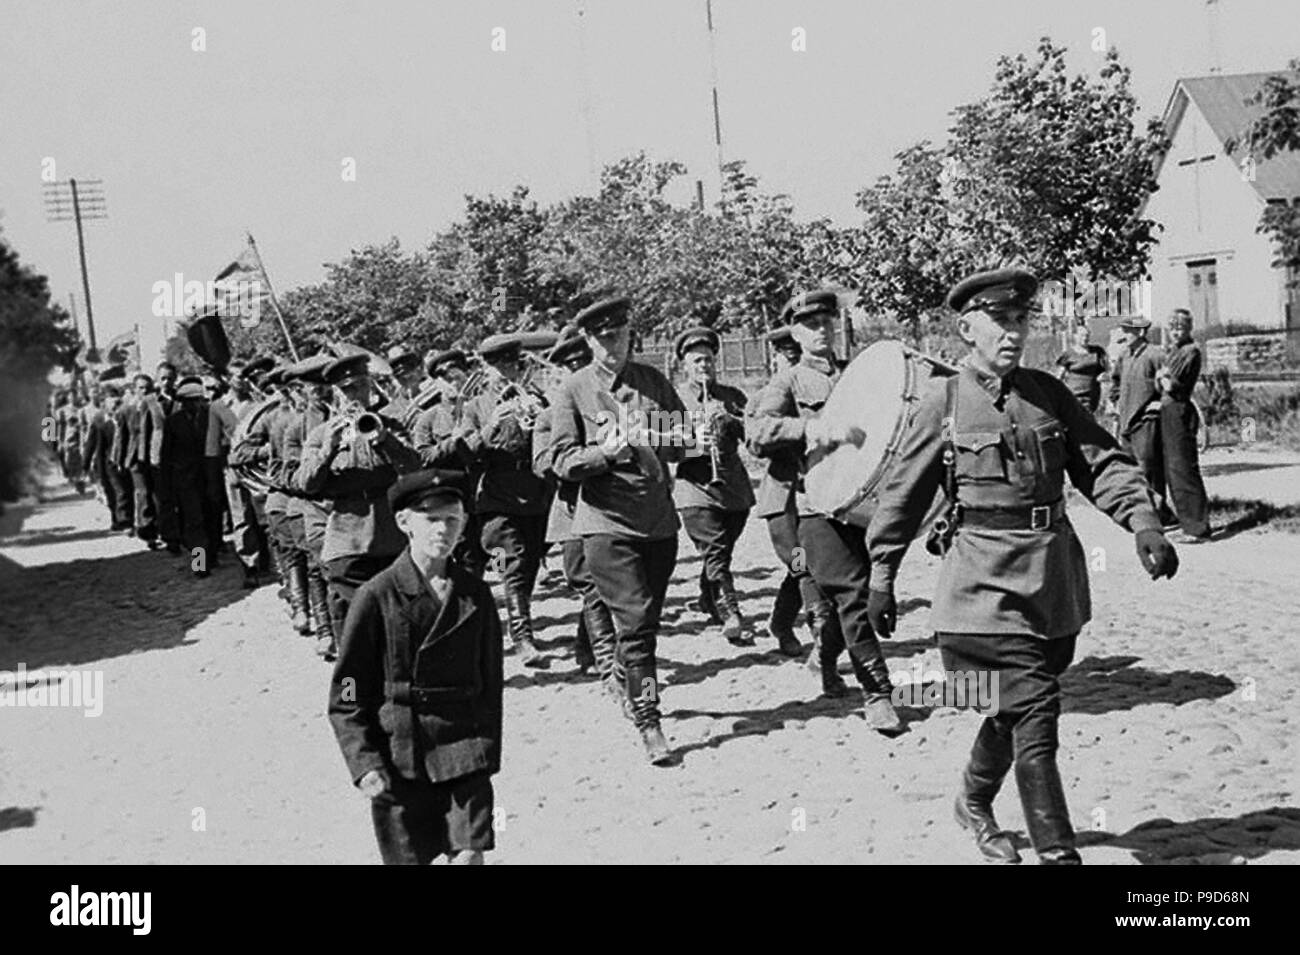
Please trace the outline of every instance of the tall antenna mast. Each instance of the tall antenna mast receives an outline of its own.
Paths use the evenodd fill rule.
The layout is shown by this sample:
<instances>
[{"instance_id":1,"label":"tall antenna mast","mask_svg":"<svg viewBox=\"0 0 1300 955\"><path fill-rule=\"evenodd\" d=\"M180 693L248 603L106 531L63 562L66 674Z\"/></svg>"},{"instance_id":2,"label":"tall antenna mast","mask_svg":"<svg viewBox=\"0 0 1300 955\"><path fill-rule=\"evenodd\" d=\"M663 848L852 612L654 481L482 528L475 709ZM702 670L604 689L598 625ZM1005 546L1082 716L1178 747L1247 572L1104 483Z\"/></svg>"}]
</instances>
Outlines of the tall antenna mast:
<instances>
[{"instance_id":1,"label":"tall antenna mast","mask_svg":"<svg viewBox=\"0 0 1300 955\"><path fill-rule=\"evenodd\" d=\"M599 181L594 140L593 121L593 114L591 102L591 89L587 58L585 35L585 0L576 0L577 14L578 49L578 65L581 96L581 112L583 119L589 172L594 185L599 189Z\"/></svg>"},{"instance_id":2,"label":"tall antenna mast","mask_svg":"<svg viewBox=\"0 0 1300 955\"><path fill-rule=\"evenodd\" d=\"M1210 52L1210 73L1216 74L1221 72L1221 61L1219 41L1219 0L1206 0L1208 33Z\"/></svg>"},{"instance_id":3,"label":"tall antenna mast","mask_svg":"<svg viewBox=\"0 0 1300 955\"><path fill-rule=\"evenodd\" d=\"M724 157L720 121L715 33L712 12L712 0L706 0L706 16L708 32L712 103L717 161L719 178L719 195L721 198L724 182Z\"/></svg>"}]
</instances>

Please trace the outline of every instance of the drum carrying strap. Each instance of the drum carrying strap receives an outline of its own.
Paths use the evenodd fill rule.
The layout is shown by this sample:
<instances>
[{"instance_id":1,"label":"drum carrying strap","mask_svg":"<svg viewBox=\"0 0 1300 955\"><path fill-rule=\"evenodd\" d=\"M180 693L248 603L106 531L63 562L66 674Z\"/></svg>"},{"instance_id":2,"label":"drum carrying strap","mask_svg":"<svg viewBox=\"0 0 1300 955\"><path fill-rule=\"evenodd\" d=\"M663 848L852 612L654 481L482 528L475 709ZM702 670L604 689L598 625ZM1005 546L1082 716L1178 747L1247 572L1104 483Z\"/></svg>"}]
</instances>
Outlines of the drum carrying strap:
<instances>
[{"instance_id":1,"label":"drum carrying strap","mask_svg":"<svg viewBox=\"0 0 1300 955\"><path fill-rule=\"evenodd\" d=\"M942 420L942 434L943 446L942 459L944 470L942 487L947 501L945 509L935 521L928 534L925 544L927 552L942 557L949 550L960 519L960 508L957 497L955 432L956 426L956 404L958 376L954 374L945 380L945 414Z\"/></svg>"}]
</instances>

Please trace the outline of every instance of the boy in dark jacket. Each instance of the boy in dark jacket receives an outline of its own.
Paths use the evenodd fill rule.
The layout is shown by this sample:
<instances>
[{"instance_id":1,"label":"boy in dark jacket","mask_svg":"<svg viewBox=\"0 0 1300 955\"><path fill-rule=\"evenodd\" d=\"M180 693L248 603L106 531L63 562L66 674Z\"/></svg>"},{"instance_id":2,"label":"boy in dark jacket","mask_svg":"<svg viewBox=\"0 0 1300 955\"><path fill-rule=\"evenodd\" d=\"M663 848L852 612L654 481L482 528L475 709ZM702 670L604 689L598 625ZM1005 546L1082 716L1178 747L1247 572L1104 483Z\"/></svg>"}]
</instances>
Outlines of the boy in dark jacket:
<instances>
[{"instance_id":1,"label":"boy in dark jacket","mask_svg":"<svg viewBox=\"0 0 1300 955\"><path fill-rule=\"evenodd\" d=\"M501 622L487 583L466 573L449 559L465 524L463 481L456 473L428 470L402 475L387 492L397 524L409 540L408 546L389 567L361 586L348 611L330 689L329 716L354 783L372 800L373 822L384 864L426 864L445 854L456 864L482 864L482 852L494 848L492 775L499 770L502 728L503 663Z\"/></svg>"}]
</instances>

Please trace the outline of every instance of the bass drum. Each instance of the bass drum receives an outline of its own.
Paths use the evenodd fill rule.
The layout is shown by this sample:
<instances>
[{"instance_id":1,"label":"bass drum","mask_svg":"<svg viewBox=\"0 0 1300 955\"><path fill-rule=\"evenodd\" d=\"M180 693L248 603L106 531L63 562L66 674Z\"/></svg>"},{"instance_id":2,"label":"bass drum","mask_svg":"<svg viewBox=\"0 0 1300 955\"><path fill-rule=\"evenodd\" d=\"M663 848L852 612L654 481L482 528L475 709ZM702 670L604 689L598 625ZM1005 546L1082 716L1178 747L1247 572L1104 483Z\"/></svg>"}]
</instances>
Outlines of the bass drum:
<instances>
[{"instance_id":1,"label":"bass drum","mask_svg":"<svg viewBox=\"0 0 1300 955\"><path fill-rule=\"evenodd\" d=\"M867 437L860 448L845 444L830 451L818 450L809 453L805 481L807 501L816 511L845 523L866 528L875 510L881 486L895 460L901 441L913 418L920 398L931 379L955 375L957 369L912 349L896 340L884 340L867 347L846 369L820 412L820 417L860 427ZM920 527L927 529L944 505L944 497L940 490Z\"/></svg>"}]
</instances>

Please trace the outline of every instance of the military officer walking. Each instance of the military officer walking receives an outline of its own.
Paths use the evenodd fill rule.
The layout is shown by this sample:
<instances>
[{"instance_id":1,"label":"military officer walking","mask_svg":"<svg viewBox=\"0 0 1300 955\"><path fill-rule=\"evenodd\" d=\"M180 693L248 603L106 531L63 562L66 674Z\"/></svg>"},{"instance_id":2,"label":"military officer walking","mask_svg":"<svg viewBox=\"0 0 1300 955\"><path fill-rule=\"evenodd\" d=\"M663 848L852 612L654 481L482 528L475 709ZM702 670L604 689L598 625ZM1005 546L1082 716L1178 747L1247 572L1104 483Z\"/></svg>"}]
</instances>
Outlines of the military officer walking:
<instances>
[{"instance_id":1,"label":"military officer walking","mask_svg":"<svg viewBox=\"0 0 1300 955\"><path fill-rule=\"evenodd\" d=\"M892 632L896 616L894 581L900 563L938 489L948 488L953 535L935 545L945 553L930 617L951 679L986 673L998 681L997 709L984 718L964 773L956 807L957 822L974 833L979 850L990 862L1015 863L1021 857L993 816L993 799L1013 765L1032 846L1045 865L1080 862L1056 761L1060 691L1058 678L1073 659L1078 632L1092 615L1084 552L1065 512L1064 481L1067 472L1080 493L1134 535L1139 558L1152 579L1174 576L1177 554L1163 536L1149 491L1136 464L1058 379L1046 372L1019 368L1037 281L1028 271L1010 269L973 275L953 288L946 301L957 314L957 330L972 350L957 375L936 381L924 395L884 485L869 530L872 622L883 633Z\"/></svg>"}]
</instances>

